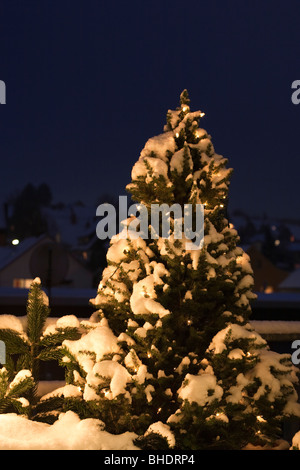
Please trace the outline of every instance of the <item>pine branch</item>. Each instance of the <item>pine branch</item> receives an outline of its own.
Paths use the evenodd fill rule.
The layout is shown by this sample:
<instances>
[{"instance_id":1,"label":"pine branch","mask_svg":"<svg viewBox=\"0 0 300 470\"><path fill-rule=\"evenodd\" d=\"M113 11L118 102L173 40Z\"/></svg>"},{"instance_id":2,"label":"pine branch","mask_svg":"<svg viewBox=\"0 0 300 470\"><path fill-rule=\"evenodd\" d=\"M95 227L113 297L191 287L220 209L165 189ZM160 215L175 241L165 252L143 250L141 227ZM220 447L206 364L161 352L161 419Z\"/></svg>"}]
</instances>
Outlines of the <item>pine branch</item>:
<instances>
[{"instance_id":1,"label":"pine branch","mask_svg":"<svg viewBox=\"0 0 300 470\"><path fill-rule=\"evenodd\" d=\"M14 398L22 396L27 393L28 393L28 391L34 388L35 384L32 378L33 377L27 377L24 379L19 381L19 382L15 384L11 383L13 384L12 388L10 385L9 389L6 394L6 397Z\"/></svg>"},{"instance_id":2,"label":"pine branch","mask_svg":"<svg viewBox=\"0 0 300 470\"><path fill-rule=\"evenodd\" d=\"M4 342L6 347L6 353L9 354L24 354L28 353L30 346L28 342L22 337L20 332L10 329L0 329L0 340Z\"/></svg>"},{"instance_id":3,"label":"pine branch","mask_svg":"<svg viewBox=\"0 0 300 470\"><path fill-rule=\"evenodd\" d=\"M31 343L35 344L39 342L45 322L48 316L49 316L50 310L45 301L45 295L40 286L39 282L33 282L31 285L28 296L27 307L27 333Z\"/></svg>"},{"instance_id":4,"label":"pine branch","mask_svg":"<svg viewBox=\"0 0 300 470\"><path fill-rule=\"evenodd\" d=\"M56 329L57 333L53 333L43 336L39 343L39 344L41 348L46 347L52 346L59 345L65 340L78 340L81 336L81 335L77 328L73 327L68 327L64 328L58 328Z\"/></svg>"},{"instance_id":5,"label":"pine branch","mask_svg":"<svg viewBox=\"0 0 300 470\"><path fill-rule=\"evenodd\" d=\"M51 348L45 348L38 354L37 359L38 360L44 361L59 360L62 358L63 354L60 348L54 347L53 348L49 347Z\"/></svg>"}]
</instances>

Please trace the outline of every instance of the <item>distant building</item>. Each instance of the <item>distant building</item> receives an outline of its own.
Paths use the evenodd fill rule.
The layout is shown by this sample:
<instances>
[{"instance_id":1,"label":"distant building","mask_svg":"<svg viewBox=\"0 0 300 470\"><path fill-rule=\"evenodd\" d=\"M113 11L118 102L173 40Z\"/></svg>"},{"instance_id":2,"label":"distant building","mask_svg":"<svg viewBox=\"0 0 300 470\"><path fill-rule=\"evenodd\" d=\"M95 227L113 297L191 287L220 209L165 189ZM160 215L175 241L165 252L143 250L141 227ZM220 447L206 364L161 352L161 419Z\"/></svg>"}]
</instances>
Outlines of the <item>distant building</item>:
<instances>
[{"instance_id":1,"label":"distant building","mask_svg":"<svg viewBox=\"0 0 300 470\"><path fill-rule=\"evenodd\" d=\"M45 234L38 238L28 238L15 245L9 245L0 247L0 287L28 288L32 280L36 277L40 277L44 285L57 286L66 286L70 288L91 288L93 275L89 269L61 245Z\"/></svg>"},{"instance_id":2,"label":"distant building","mask_svg":"<svg viewBox=\"0 0 300 470\"><path fill-rule=\"evenodd\" d=\"M289 275L279 286L279 290L282 292L292 292L296 293L296 292L300 293L300 268L297 269L291 273Z\"/></svg>"},{"instance_id":3,"label":"distant building","mask_svg":"<svg viewBox=\"0 0 300 470\"><path fill-rule=\"evenodd\" d=\"M48 229L47 231L49 236L50 236L58 242L65 244L70 249L78 252L83 251L83 247L89 243L90 239L96 236L96 225L97 221L96 216L96 208L86 206L82 203L78 202L79 203L67 204L58 204L57 206L45 207L42 210L42 214L46 221Z\"/></svg>"},{"instance_id":4,"label":"distant building","mask_svg":"<svg viewBox=\"0 0 300 470\"><path fill-rule=\"evenodd\" d=\"M253 270L254 284L254 291L258 292L262 292L269 293L278 291L280 284L289 276L289 272L281 269L274 265L270 260L266 258L260 250L254 245L251 245L246 251L250 257L251 265Z\"/></svg>"}]
</instances>

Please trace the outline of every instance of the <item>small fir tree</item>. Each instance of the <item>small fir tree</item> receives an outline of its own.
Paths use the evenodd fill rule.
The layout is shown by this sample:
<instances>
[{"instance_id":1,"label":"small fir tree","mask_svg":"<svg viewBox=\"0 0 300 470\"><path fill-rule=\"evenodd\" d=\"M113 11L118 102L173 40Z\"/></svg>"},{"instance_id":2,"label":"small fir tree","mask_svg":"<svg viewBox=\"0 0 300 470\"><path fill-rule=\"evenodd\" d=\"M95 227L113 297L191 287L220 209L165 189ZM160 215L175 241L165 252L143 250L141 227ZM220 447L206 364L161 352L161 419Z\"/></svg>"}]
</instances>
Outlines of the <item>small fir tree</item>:
<instances>
[{"instance_id":1,"label":"small fir tree","mask_svg":"<svg viewBox=\"0 0 300 470\"><path fill-rule=\"evenodd\" d=\"M25 413L32 417L36 415L35 408L38 400L36 394L39 381L41 361L60 360L62 353L60 349L62 342L66 339L78 339L80 335L78 328L69 326L46 329L46 322L50 313L48 297L41 287L40 279L36 278L32 283L28 293L27 314L23 321L19 321L16 317L14 322L10 322L13 317L3 315L0 330L0 339L6 345L6 361L0 373L0 409L1 413L11 411L12 407L19 413ZM6 322L9 326L5 327Z\"/></svg>"}]
</instances>

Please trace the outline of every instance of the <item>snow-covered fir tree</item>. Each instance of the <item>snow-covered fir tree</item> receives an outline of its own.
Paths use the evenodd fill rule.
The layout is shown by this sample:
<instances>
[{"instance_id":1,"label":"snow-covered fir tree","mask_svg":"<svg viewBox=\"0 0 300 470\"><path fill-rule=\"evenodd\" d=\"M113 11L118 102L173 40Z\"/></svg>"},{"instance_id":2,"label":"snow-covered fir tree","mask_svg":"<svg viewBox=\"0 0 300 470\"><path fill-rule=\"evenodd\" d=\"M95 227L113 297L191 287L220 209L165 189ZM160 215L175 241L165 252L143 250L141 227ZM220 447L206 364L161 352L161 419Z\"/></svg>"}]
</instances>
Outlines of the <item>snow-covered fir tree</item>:
<instances>
[{"instance_id":1,"label":"snow-covered fir tree","mask_svg":"<svg viewBox=\"0 0 300 470\"><path fill-rule=\"evenodd\" d=\"M148 209L147 237L127 229L134 226L139 230L140 219L133 215L123 222L124 230L112 237L107 254L107 263L95 298L90 301L96 310L89 320L73 322L73 317L58 320L66 327L72 319L75 334L80 333L80 338L57 335L62 332L56 324L39 332L38 353L41 345L53 345L55 354L66 371L66 385L43 397L35 407L36 418L54 422L61 412L75 412L81 419L92 418L100 420L106 432L115 435L131 432L138 448L151 449L177 448L182 449L241 449L248 445L272 446L281 436L282 422L292 416L300 416L300 407L295 387L297 376L289 355L274 353L250 324L253 276L249 258L239 245L238 233L227 220L228 193L232 169L227 168L227 159L215 152L210 136L200 125L203 112L191 112L187 90L180 95L180 106L175 110L169 110L163 133L148 140L132 170L132 180L127 188L135 201ZM167 238L158 233L153 236L150 214L152 204L179 204L182 208L189 203L194 216L200 203L204 208L203 244L192 250L183 225L181 237L174 236L179 224L176 215L170 211L170 233ZM7 378L3 376L3 390L9 386ZM24 347L30 343L26 338Z\"/></svg>"},{"instance_id":2,"label":"snow-covered fir tree","mask_svg":"<svg viewBox=\"0 0 300 470\"><path fill-rule=\"evenodd\" d=\"M250 443L271 445L280 437L282 420L294 415L300 416L300 408L294 384L297 380L296 373L289 356L271 351L266 342L250 325L253 278L249 257L239 245L239 235L226 218L228 192L232 170L227 168L227 159L216 153L210 136L199 124L203 114L199 111L191 112L187 90L180 95L180 107L167 112L167 122L161 135L149 139L132 170L132 181L127 187L134 200L148 208L153 204L181 204L204 205L204 244L197 250L187 250L184 232L181 239L175 239L172 229L169 238L134 237L126 227L136 220L133 216L125 222L123 231L112 238L107 255L107 262L96 298L91 301L96 307L100 322L86 324L87 332L78 342L64 341L65 359L69 381L81 388L86 411L97 416L104 421L110 433L132 431L143 437L139 440L141 447L162 446L162 441L155 442L155 429L171 431L174 438L172 445L182 449L239 449ZM172 228L176 222L170 213Z\"/></svg>"}]
</instances>

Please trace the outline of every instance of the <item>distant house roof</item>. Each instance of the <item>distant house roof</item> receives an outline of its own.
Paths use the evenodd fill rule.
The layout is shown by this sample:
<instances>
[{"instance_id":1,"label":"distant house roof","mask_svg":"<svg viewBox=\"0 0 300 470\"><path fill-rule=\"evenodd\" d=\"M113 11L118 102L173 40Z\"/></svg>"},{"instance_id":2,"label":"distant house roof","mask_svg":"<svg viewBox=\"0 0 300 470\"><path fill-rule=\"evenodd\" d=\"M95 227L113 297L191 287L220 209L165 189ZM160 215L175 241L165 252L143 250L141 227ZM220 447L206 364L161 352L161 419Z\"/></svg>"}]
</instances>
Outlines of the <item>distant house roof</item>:
<instances>
[{"instance_id":1,"label":"distant house roof","mask_svg":"<svg viewBox=\"0 0 300 470\"><path fill-rule=\"evenodd\" d=\"M92 273L90 269L69 250L63 244L57 243L47 235L42 235L39 237L33 237L23 240L17 246L12 245L0 247L0 275L1 287L8 287L14 285L15 280L21 279L27 280L39 276L44 284L48 282L49 272L51 272L52 285L66 284L71 288L90 288L92 285ZM51 252L51 269L49 258Z\"/></svg>"},{"instance_id":2,"label":"distant house roof","mask_svg":"<svg viewBox=\"0 0 300 470\"><path fill-rule=\"evenodd\" d=\"M297 269L291 273L279 286L279 289L283 291L286 290L296 290L300 291L300 269Z\"/></svg>"},{"instance_id":3,"label":"distant house roof","mask_svg":"<svg viewBox=\"0 0 300 470\"><path fill-rule=\"evenodd\" d=\"M284 281L289 274L288 272L281 269L276 266L257 249L254 244L247 249L247 253L250 257L254 278L254 290L258 292L259 291L264 291L266 287L271 287L275 290L277 290L279 285Z\"/></svg>"},{"instance_id":4,"label":"distant house roof","mask_svg":"<svg viewBox=\"0 0 300 470\"><path fill-rule=\"evenodd\" d=\"M16 246L12 245L0 246L0 271L4 268L9 264L21 256L30 249L42 240L50 237L43 235L39 237L32 237L25 239Z\"/></svg>"}]
</instances>

